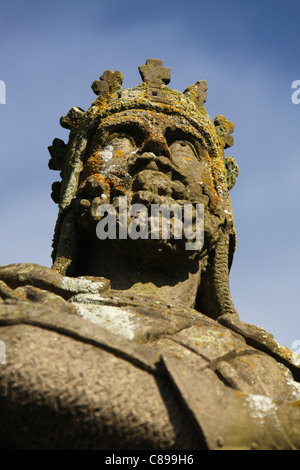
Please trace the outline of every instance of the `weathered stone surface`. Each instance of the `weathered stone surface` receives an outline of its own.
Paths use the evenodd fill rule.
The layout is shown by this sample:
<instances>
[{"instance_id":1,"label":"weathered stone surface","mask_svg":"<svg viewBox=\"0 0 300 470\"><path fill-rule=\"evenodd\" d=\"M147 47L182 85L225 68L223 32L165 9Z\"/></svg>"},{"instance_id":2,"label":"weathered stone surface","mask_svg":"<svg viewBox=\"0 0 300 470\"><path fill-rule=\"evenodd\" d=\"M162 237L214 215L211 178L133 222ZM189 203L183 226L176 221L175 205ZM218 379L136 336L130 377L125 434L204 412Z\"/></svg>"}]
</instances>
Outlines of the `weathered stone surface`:
<instances>
[{"instance_id":1,"label":"weathered stone surface","mask_svg":"<svg viewBox=\"0 0 300 470\"><path fill-rule=\"evenodd\" d=\"M79 314L93 323L103 327L108 330L119 335L135 341L142 342L151 341L166 335L171 335L179 331L197 323L205 316L194 310L175 307L164 303L158 299L136 294L129 295L120 291L113 291L102 296L97 295L81 294L73 297L69 300L78 310Z\"/></svg>"},{"instance_id":2,"label":"weathered stone surface","mask_svg":"<svg viewBox=\"0 0 300 470\"><path fill-rule=\"evenodd\" d=\"M16 287L18 283L29 282L36 284L47 281L53 291L60 289L63 276L54 274L49 283L50 270L41 266L27 264L0 268L2 278L11 283L13 289L0 280L1 295L4 300L0 304L0 338L6 345L6 364L0 366L1 445L26 448L163 449L282 449L299 448L298 438L300 385L294 378L283 357L281 364L271 356L247 343L251 330L257 331L257 344L269 334L233 318L234 328L221 325L225 320L216 321L192 309L165 304L160 300L140 295L129 295L120 291L107 291L100 294L79 293L67 300L57 294L29 285ZM83 318L78 307L83 298L89 300L90 314L102 316L102 324ZM110 323L114 321L125 329L112 333ZM108 308L109 315L98 313L99 305ZM55 439L49 431L49 426L56 429ZM126 313L124 317L118 317L119 309ZM47 420L47 430L40 424ZM270 437L263 436L266 428ZM36 356L36 343L40 352ZM18 279L12 274L18 271ZM131 331L135 334L128 338Z\"/></svg>"},{"instance_id":3,"label":"weathered stone surface","mask_svg":"<svg viewBox=\"0 0 300 470\"><path fill-rule=\"evenodd\" d=\"M53 197L60 207L54 236L52 269L34 264L14 264L0 267L0 340L6 349L0 365L0 448L33 449L179 449L300 449L300 357L277 344L270 334L239 319L232 300L229 285L229 274L236 243L236 235L229 193L239 172L233 156L225 158L224 150L232 145L233 124L220 114L213 122L205 110L207 84L203 79L181 93L167 87L171 73L158 59L149 59L139 68L143 82L129 89L122 89L123 75L119 72L106 71L91 87L98 96L87 111L75 107L61 119L62 126L71 130L68 144L56 139L50 149L50 168L60 170L62 181L54 185ZM191 247L191 240L183 230L179 238L175 229L180 214L187 204L191 210L191 226L197 239L204 234L204 242ZM159 231L152 238L152 206L159 204L169 210L170 232ZM103 225L106 204L114 209L116 236L102 236L98 229ZM139 226L145 237L140 237L136 228L136 204L142 205L149 220ZM197 224L199 204L204 218L204 227ZM123 207L128 210L124 221Z\"/></svg>"},{"instance_id":4,"label":"weathered stone surface","mask_svg":"<svg viewBox=\"0 0 300 470\"><path fill-rule=\"evenodd\" d=\"M177 403L173 396L168 393L168 384L143 370L99 347L94 343L83 340L78 336L76 340L66 334L45 328L39 328L26 324L1 327L1 336L7 345L7 364L0 367L0 414L1 418L0 437L1 444L24 449L165 449L198 447L197 439L192 435L187 422L184 421ZM36 344L41 344L39 354L36 353Z\"/></svg>"},{"instance_id":5,"label":"weathered stone surface","mask_svg":"<svg viewBox=\"0 0 300 470\"><path fill-rule=\"evenodd\" d=\"M57 204L58 204L60 200L61 186L61 182L54 182L52 185L52 189L51 196L52 200Z\"/></svg>"},{"instance_id":6,"label":"weathered stone surface","mask_svg":"<svg viewBox=\"0 0 300 470\"><path fill-rule=\"evenodd\" d=\"M75 307L60 296L51 292L28 285L14 289L10 289L7 285L5 289L1 284L4 281L1 281L0 286L0 297L5 298L7 303L15 304L16 301L31 302L42 304L48 306L57 311L68 313L78 313Z\"/></svg>"},{"instance_id":7,"label":"weathered stone surface","mask_svg":"<svg viewBox=\"0 0 300 470\"><path fill-rule=\"evenodd\" d=\"M171 69L164 67L162 61L158 59L147 59L146 64L139 67L139 71L143 81L147 83L150 88L160 88L162 84L166 85L170 82L171 76Z\"/></svg>"},{"instance_id":8,"label":"weathered stone surface","mask_svg":"<svg viewBox=\"0 0 300 470\"><path fill-rule=\"evenodd\" d=\"M134 364L136 364L145 369L154 372L156 369L157 356L149 349L138 344L130 342L123 338L114 335L100 328L96 328L89 322L84 320L75 314L76 310L73 308L66 309L61 313L47 305L35 304L20 301L18 302L3 302L1 306L0 317L0 326L27 324L41 328L59 332L72 338L96 345L101 348L110 351L116 355L127 359Z\"/></svg>"},{"instance_id":9,"label":"weathered stone surface","mask_svg":"<svg viewBox=\"0 0 300 470\"><path fill-rule=\"evenodd\" d=\"M54 170L63 170L65 163L66 156L67 152L67 146L61 139L57 138L56 137L53 141L52 145L48 147L48 150L51 156L51 158L48 163L49 169Z\"/></svg>"},{"instance_id":10,"label":"weathered stone surface","mask_svg":"<svg viewBox=\"0 0 300 470\"><path fill-rule=\"evenodd\" d=\"M94 81L91 87L93 90L95 94L99 95L104 94L110 92L114 89L116 89L122 85L123 80L123 76L120 71L114 72L107 70L102 75L99 80Z\"/></svg>"},{"instance_id":11,"label":"weathered stone surface","mask_svg":"<svg viewBox=\"0 0 300 470\"><path fill-rule=\"evenodd\" d=\"M14 288L29 285L42 289L44 289L62 296L63 298L68 299L75 294L84 293L99 294L109 289L110 285L109 281L103 278L87 277L70 278L62 275L49 268L31 263L21 263L2 266L0 268L0 280L5 282L10 288Z\"/></svg>"},{"instance_id":12,"label":"weathered stone surface","mask_svg":"<svg viewBox=\"0 0 300 470\"><path fill-rule=\"evenodd\" d=\"M228 190L231 190L235 184L237 178L239 174L239 168L235 161L234 157L226 157L225 160L225 165L227 172L227 182Z\"/></svg>"},{"instance_id":13,"label":"weathered stone surface","mask_svg":"<svg viewBox=\"0 0 300 470\"><path fill-rule=\"evenodd\" d=\"M300 380L300 356L294 353L288 348L282 346L277 343L272 335L260 327L243 322L239 318L229 315L224 315L218 319L219 323L227 327L240 334L244 337L248 344L252 345L256 348L269 354L284 364L285 364L291 369L297 380Z\"/></svg>"},{"instance_id":14,"label":"weathered stone surface","mask_svg":"<svg viewBox=\"0 0 300 470\"><path fill-rule=\"evenodd\" d=\"M233 133L234 129L234 124L229 121L222 115L218 115L215 119L214 122L219 142L221 146L225 149L232 146L234 141L233 142L233 137L230 135Z\"/></svg>"},{"instance_id":15,"label":"weathered stone surface","mask_svg":"<svg viewBox=\"0 0 300 470\"><path fill-rule=\"evenodd\" d=\"M212 450L226 449L231 450L290 450L299 449L300 443L299 425L300 421L300 411L299 404L278 403L265 395L247 394L235 391L221 383L211 371L207 370L200 373L182 361L168 355L163 355L164 364L181 398L184 405L199 427L199 433L202 432L208 448Z\"/></svg>"},{"instance_id":16,"label":"weathered stone surface","mask_svg":"<svg viewBox=\"0 0 300 470\"><path fill-rule=\"evenodd\" d=\"M207 99L207 88L208 90L207 84L205 80L201 80L201 81L196 82L196 84L191 86L186 89L184 93L188 95L195 103L199 109L201 109Z\"/></svg>"},{"instance_id":17,"label":"weathered stone surface","mask_svg":"<svg viewBox=\"0 0 300 470\"><path fill-rule=\"evenodd\" d=\"M78 107L72 107L70 111L66 114L68 115L63 115L60 119L60 123L63 128L71 130L77 128L84 115L84 110Z\"/></svg>"}]
</instances>

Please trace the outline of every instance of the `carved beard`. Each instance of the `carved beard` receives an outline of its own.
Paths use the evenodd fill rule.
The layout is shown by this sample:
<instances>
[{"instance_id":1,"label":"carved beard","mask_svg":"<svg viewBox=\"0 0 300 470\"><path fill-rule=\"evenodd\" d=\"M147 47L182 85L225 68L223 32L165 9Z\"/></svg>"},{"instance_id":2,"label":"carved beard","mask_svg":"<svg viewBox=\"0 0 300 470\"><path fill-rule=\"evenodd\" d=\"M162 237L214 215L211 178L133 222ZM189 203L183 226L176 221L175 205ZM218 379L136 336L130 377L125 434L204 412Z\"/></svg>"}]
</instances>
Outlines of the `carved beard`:
<instances>
[{"instance_id":1,"label":"carved beard","mask_svg":"<svg viewBox=\"0 0 300 470\"><path fill-rule=\"evenodd\" d=\"M201 244L188 245L191 241L191 233L195 235L194 241L201 242L202 236L199 232L199 212L196 212L196 204L203 204L207 214L209 198L204 194L203 189L199 184L195 190L195 184L191 184L188 178L175 169L169 159L165 157L157 157L149 152L141 154L134 154L121 166L117 168L112 168L104 174L91 176L86 179L79 189L75 203L79 224L83 229L88 231L95 238L99 233L99 221L103 231L108 230L109 222L114 222L113 216L110 220L105 209L107 204L111 204L115 214L116 231L112 230L110 234L114 237L100 241L105 243L114 249L129 253L131 258L143 258L144 262L157 265L159 259L162 264L169 263L173 257L177 263L181 260L185 263L189 260L201 255L214 240L220 224L219 217L215 221L212 235L211 230L206 230L204 250ZM170 209L176 207L179 212L170 211L165 214L170 217L163 229L161 222L157 233L158 226L152 210L154 206L164 206ZM190 218L191 224L189 234L185 233L185 207ZM137 211L137 205L142 205L143 211ZM124 203L126 207L126 219L124 219ZM177 216L181 209L181 219ZM123 198L121 206L119 197ZM152 233L155 225L156 231ZM127 231L127 237L123 236Z\"/></svg>"}]
</instances>

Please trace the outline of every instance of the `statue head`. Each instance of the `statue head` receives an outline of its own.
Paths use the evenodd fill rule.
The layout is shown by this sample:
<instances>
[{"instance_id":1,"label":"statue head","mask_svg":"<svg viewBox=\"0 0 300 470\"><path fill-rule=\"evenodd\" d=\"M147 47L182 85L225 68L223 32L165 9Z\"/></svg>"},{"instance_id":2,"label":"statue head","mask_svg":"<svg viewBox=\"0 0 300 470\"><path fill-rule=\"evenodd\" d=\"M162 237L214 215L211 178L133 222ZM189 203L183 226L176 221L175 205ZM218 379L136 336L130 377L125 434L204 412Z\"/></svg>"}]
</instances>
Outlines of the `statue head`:
<instances>
[{"instance_id":1,"label":"statue head","mask_svg":"<svg viewBox=\"0 0 300 470\"><path fill-rule=\"evenodd\" d=\"M221 115L211 120L204 107L207 87L205 80L189 87L182 93L167 87L170 80L170 69L164 67L161 60L148 59L146 65L139 67L142 83L129 89L122 88L123 77L120 72L106 71L91 87L98 96L86 112L79 108L72 108L69 113L61 118L61 125L70 130L68 145L56 138L49 149L51 156L49 167L61 171L62 182L54 183L52 197L60 205L53 245L53 269L70 276L88 275L109 277L114 289L138 290L142 293L158 293L148 285L157 287L164 296L172 290L180 291L182 303L191 295L190 304L215 317L225 313L224 299L229 296L228 277L236 242L235 230L229 194L238 174L238 168L233 157L225 157L224 150L233 144L232 134L234 126ZM163 220L167 220L169 227L162 228Z\"/></svg>"}]
</instances>

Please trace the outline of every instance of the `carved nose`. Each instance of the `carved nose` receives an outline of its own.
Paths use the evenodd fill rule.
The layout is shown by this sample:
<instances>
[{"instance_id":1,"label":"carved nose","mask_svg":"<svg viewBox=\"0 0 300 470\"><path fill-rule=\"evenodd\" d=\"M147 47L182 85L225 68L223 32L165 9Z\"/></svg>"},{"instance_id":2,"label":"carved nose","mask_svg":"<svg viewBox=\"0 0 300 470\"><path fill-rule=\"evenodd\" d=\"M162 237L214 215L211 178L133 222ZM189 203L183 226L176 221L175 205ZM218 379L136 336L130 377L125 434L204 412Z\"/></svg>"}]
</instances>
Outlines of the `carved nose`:
<instances>
[{"instance_id":1,"label":"carved nose","mask_svg":"<svg viewBox=\"0 0 300 470\"><path fill-rule=\"evenodd\" d=\"M158 156L163 156L172 159L172 156L170 151L166 140L163 135L159 134L160 133L153 132L153 133L149 135L145 141L143 143L140 149L141 154L142 153L146 152L150 152Z\"/></svg>"}]
</instances>

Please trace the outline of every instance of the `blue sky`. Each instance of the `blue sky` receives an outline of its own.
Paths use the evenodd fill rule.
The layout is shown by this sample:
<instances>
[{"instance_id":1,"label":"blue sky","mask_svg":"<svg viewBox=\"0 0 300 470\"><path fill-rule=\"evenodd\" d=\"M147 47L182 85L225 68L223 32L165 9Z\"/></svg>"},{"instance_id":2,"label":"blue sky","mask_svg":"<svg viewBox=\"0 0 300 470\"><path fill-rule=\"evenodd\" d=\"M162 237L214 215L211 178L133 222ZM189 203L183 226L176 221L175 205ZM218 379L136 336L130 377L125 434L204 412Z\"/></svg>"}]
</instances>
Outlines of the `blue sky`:
<instances>
[{"instance_id":1,"label":"blue sky","mask_svg":"<svg viewBox=\"0 0 300 470\"><path fill-rule=\"evenodd\" d=\"M221 113L235 124L235 144L226 154L235 156L240 168L240 175L231 195L237 230L238 244L231 274L231 291L237 309L242 320L266 328L282 344L289 347L300 337L300 251L299 247L300 159L300 105L291 104L292 82L300 79L300 35L299 30L300 2L292 0L213 1L126 1L66 0L46 2L38 0L12 1L2 0L0 7L0 79L6 83L6 104L0 104L0 263L29 262L50 266L51 242L58 208L50 198L51 183L60 178L47 167L49 156L47 148L56 136L67 142L69 132L59 126L59 118L73 106L88 108L95 97L90 86L106 69L123 71L125 88L141 82L138 69L149 57L162 59L165 66L171 68L171 87L180 91L199 80L205 79L208 84L207 110L212 118Z\"/></svg>"}]
</instances>

